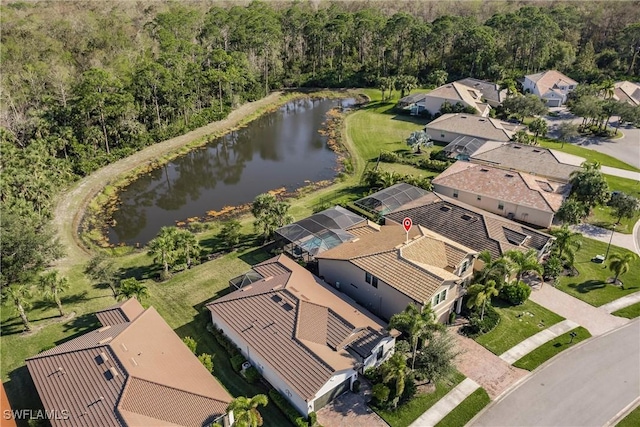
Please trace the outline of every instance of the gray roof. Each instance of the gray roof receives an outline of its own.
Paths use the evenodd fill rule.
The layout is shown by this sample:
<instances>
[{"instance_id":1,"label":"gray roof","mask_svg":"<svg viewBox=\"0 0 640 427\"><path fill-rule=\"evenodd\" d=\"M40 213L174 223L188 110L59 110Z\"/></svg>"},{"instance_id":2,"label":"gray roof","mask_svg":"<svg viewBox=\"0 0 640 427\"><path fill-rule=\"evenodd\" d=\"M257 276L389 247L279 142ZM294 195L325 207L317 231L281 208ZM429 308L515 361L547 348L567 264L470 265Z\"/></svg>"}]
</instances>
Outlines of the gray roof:
<instances>
[{"instance_id":1,"label":"gray roof","mask_svg":"<svg viewBox=\"0 0 640 427\"><path fill-rule=\"evenodd\" d=\"M461 113L456 113L452 114L444 114L426 125L425 130L436 140L439 131L450 132L482 139L505 142L510 141L516 131L523 127L495 119Z\"/></svg>"},{"instance_id":2,"label":"gray roof","mask_svg":"<svg viewBox=\"0 0 640 427\"><path fill-rule=\"evenodd\" d=\"M353 203L355 205L370 212L378 213L383 215L394 210L403 205L426 195L428 192L417 187L404 183L399 183L392 186L374 193Z\"/></svg>"},{"instance_id":3,"label":"gray roof","mask_svg":"<svg viewBox=\"0 0 640 427\"><path fill-rule=\"evenodd\" d=\"M454 155L461 154L465 155L470 156L474 153L483 145L487 142L487 140L470 136L461 136L456 138L446 146L442 149L451 156L454 157Z\"/></svg>"},{"instance_id":4,"label":"gray roof","mask_svg":"<svg viewBox=\"0 0 640 427\"><path fill-rule=\"evenodd\" d=\"M476 79L472 78L465 78L456 82L468 86L480 91L484 99L488 101L488 103L495 105L502 103L506 97L507 91L504 89L501 90L499 85L495 83Z\"/></svg>"},{"instance_id":5,"label":"gray roof","mask_svg":"<svg viewBox=\"0 0 640 427\"><path fill-rule=\"evenodd\" d=\"M495 148L477 154L473 154L470 158L471 162L497 166L507 169L511 169L562 181L567 182L571 173L580 169L578 166L563 163L558 160L551 150L542 147L513 143L507 143Z\"/></svg>"}]
</instances>

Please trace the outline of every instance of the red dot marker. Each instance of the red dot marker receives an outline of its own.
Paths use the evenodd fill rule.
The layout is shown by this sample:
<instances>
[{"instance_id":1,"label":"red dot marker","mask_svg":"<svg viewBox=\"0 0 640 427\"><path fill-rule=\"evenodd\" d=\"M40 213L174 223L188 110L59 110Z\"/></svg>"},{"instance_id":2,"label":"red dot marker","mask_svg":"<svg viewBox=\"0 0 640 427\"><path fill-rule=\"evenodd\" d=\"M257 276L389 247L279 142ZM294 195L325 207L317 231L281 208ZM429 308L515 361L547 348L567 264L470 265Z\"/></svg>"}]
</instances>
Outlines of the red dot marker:
<instances>
[{"instance_id":1,"label":"red dot marker","mask_svg":"<svg viewBox=\"0 0 640 427\"><path fill-rule=\"evenodd\" d=\"M402 222L404 228L407 233L409 232L412 227L412 223L413 224L411 219L407 217L408 218L404 218Z\"/></svg>"}]
</instances>

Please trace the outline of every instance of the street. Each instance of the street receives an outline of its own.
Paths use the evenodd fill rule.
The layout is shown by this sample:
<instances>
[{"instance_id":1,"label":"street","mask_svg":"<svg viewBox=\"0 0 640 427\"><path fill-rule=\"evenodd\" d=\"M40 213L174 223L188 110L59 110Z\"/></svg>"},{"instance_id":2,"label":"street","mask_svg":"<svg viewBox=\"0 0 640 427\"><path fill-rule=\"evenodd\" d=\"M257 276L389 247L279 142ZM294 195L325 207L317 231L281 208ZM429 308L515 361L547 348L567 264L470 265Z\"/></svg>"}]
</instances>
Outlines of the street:
<instances>
[{"instance_id":1,"label":"street","mask_svg":"<svg viewBox=\"0 0 640 427\"><path fill-rule=\"evenodd\" d=\"M603 426L640 395L640 318L636 320L609 334L594 338L579 346L566 351L550 364L537 371L521 384L497 401L476 419L474 426Z\"/></svg>"}]
</instances>

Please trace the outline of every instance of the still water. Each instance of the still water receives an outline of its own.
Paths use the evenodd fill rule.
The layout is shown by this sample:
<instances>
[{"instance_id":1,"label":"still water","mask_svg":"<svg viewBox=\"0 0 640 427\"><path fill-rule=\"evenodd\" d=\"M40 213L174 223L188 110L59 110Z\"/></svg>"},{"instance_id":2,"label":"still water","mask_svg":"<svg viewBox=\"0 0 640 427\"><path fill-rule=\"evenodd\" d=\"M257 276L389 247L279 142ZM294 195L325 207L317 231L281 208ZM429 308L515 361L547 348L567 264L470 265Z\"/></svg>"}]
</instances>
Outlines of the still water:
<instances>
[{"instance_id":1,"label":"still water","mask_svg":"<svg viewBox=\"0 0 640 427\"><path fill-rule=\"evenodd\" d=\"M339 105L347 107L353 104L354 100L303 99L287 103L276 111L265 115L251 122L245 127L213 141L209 144L178 158L146 175L140 177L122 190L119 195L121 204L113 216L116 224L107 230L110 243L145 244L154 237L162 226L173 225L190 217L203 216L210 210L220 210L226 206L235 206L251 202L256 196L269 190L284 187L291 190L304 186L308 182L330 179L335 176L336 154L327 147L326 138L319 133L328 111Z\"/></svg>"}]
</instances>

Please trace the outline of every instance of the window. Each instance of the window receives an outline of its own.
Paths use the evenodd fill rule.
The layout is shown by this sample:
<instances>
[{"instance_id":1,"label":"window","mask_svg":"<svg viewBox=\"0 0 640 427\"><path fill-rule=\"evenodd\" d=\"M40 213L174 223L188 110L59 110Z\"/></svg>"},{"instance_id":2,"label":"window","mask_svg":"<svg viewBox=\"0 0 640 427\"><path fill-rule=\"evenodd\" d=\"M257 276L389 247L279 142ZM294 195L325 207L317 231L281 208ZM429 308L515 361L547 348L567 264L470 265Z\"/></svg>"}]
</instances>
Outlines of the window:
<instances>
[{"instance_id":1,"label":"window","mask_svg":"<svg viewBox=\"0 0 640 427\"><path fill-rule=\"evenodd\" d=\"M460 274L461 274L465 273L469 265L468 260L465 260L462 265L460 272Z\"/></svg>"},{"instance_id":2,"label":"window","mask_svg":"<svg viewBox=\"0 0 640 427\"><path fill-rule=\"evenodd\" d=\"M498 204L498 208L499 210L503 210L504 209L504 205L503 202L499 202Z\"/></svg>"},{"instance_id":3,"label":"window","mask_svg":"<svg viewBox=\"0 0 640 427\"><path fill-rule=\"evenodd\" d=\"M569 88L570 89L574 89L575 86L574 85L570 85Z\"/></svg>"},{"instance_id":4,"label":"window","mask_svg":"<svg viewBox=\"0 0 640 427\"><path fill-rule=\"evenodd\" d=\"M453 190L453 196L454 198L458 198L458 190Z\"/></svg>"},{"instance_id":5,"label":"window","mask_svg":"<svg viewBox=\"0 0 640 427\"><path fill-rule=\"evenodd\" d=\"M384 347L382 346L380 346L377 352L376 360L378 361L382 359L383 355Z\"/></svg>"},{"instance_id":6,"label":"window","mask_svg":"<svg viewBox=\"0 0 640 427\"><path fill-rule=\"evenodd\" d=\"M477 200L479 201L483 200L482 199L480 195L477 195Z\"/></svg>"},{"instance_id":7,"label":"window","mask_svg":"<svg viewBox=\"0 0 640 427\"><path fill-rule=\"evenodd\" d=\"M372 282L372 275L370 273L366 272L365 273L365 279L366 283L367 283L371 284Z\"/></svg>"},{"instance_id":8,"label":"window","mask_svg":"<svg viewBox=\"0 0 640 427\"><path fill-rule=\"evenodd\" d=\"M433 298L433 304L432 304L434 307L438 305L440 303L446 301L447 291L446 289L436 294Z\"/></svg>"},{"instance_id":9,"label":"window","mask_svg":"<svg viewBox=\"0 0 640 427\"><path fill-rule=\"evenodd\" d=\"M371 283L373 287L378 288L378 278L374 276L372 278L372 283Z\"/></svg>"},{"instance_id":10,"label":"window","mask_svg":"<svg viewBox=\"0 0 640 427\"><path fill-rule=\"evenodd\" d=\"M443 139L445 136L445 135L446 134L442 133L440 134Z\"/></svg>"},{"instance_id":11,"label":"window","mask_svg":"<svg viewBox=\"0 0 640 427\"><path fill-rule=\"evenodd\" d=\"M378 278L367 272L365 272L365 281L370 284L374 287L377 288L378 286Z\"/></svg>"}]
</instances>

